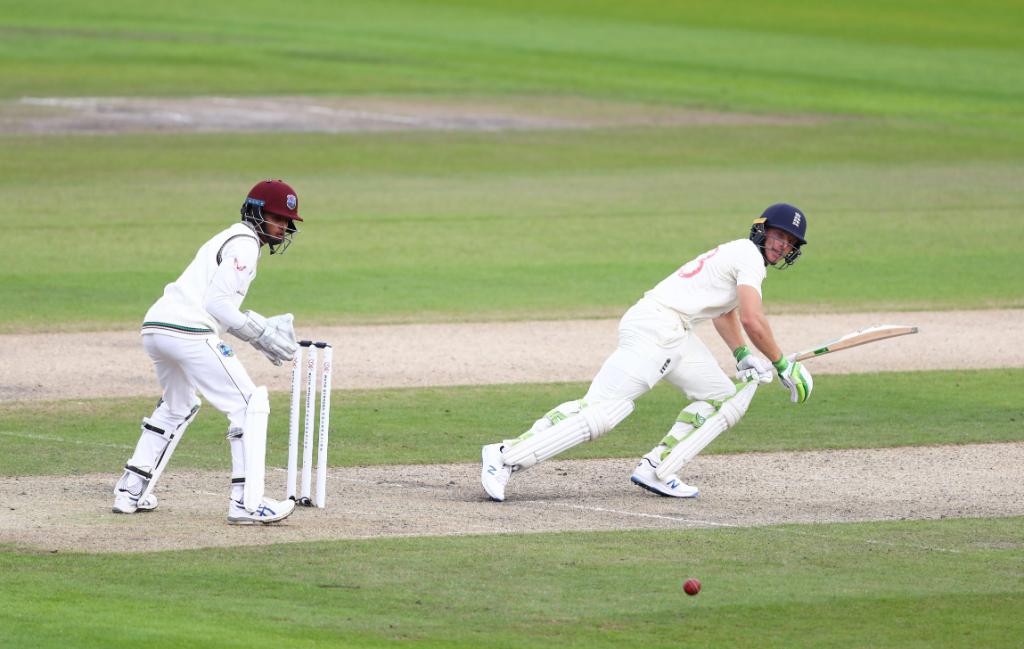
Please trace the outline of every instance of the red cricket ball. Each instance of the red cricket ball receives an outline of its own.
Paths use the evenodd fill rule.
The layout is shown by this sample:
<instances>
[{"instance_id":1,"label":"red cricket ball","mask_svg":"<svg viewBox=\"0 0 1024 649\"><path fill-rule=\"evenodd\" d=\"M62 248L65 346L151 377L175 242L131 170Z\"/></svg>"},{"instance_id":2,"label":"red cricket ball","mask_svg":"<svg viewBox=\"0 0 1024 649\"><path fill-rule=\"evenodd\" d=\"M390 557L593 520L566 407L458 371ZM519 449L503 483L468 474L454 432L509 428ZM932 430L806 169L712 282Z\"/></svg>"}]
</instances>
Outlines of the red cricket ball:
<instances>
[{"instance_id":1,"label":"red cricket ball","mask_svg":"<svg viewBox=\"0 0 1024 649\"><path fill-rule=\"evenodd\" d=\"M683 585L683 589L686 594L691 596L695 596L700 592L701 588L701 583L698 579L690 578L685 581Z\"/></svg>"}]
</instances>

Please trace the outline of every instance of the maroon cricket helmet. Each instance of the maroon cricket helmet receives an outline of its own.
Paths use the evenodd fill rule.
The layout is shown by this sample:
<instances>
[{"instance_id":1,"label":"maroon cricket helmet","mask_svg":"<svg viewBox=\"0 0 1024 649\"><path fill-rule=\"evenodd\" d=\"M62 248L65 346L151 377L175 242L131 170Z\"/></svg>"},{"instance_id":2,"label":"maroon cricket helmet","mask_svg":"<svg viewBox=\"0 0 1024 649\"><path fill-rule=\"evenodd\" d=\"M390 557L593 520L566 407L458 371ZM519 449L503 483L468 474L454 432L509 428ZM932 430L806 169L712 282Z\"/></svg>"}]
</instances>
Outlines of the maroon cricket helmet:
<instances>
[{"instance_id":1,"label":"maroon cricket helmet","mask_svg":"<svg viewBox=\"0 0 1024 649\"><path fill-rule=\"evenodd\" d=\"M298 201L296 192L291 186L281 180L272 180L268 179L257 183L249 192L246 199L246 204L259 206L262 212L267 212L297 221L303 221L298 212Z\"/></svg>"},{"instance_id":2,"label":"maroon cricket helmet","mask_svg":"<svg viewBox=\"0 0 1024 649\"><path fill-rule=\"evenodd\" d=\"M292 235L298 231L294 222L303 220L298 211L298 201L296 192L291 186L279 179L269 179L257 183L249 192L241 208L242 220L251 224L260 236L264 243L268 244L271 254L282 253L291 243ZM264 226L266 212L289 219L285 237L281 238L268 236Z\"/></svg>"}]
</instances>

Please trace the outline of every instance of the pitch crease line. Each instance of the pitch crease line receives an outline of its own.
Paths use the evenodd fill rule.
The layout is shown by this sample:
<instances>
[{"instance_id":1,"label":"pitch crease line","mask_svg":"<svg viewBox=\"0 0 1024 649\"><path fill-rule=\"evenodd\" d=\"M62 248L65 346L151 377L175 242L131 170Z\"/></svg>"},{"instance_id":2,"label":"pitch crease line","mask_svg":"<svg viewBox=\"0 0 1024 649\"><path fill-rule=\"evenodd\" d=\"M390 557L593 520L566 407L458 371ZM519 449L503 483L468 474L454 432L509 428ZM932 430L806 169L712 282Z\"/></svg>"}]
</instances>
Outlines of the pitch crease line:
<instances>
[{"instance_id":1,"label":"pitch crease line","mask_svg":"<svg viewBox=\"0 0 1024 649\"><path fill-rule=\"evenodd\" d=\"M741 526L717 522L656 514L651 514L636 512L631 512L606 508L558 503L551 503L544 501L537 501L543 503L565 508L602 512L635 517L660 519L692 524L705 525L713 527L740 528Z\"/></svg>"}]
</instances>

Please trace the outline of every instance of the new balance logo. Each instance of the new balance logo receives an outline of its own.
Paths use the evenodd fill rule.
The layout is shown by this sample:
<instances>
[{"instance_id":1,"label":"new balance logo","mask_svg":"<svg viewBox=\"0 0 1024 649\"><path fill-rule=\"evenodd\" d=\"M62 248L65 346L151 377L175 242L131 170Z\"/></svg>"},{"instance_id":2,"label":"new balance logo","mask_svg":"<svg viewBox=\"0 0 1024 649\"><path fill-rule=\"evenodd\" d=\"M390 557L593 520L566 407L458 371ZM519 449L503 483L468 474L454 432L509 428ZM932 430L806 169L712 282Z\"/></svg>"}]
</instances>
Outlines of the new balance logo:
<instances>
[{"instance_id":1,"label":"new balance logo","mask_svg":"<svg viewBox=\"0 0 1024 649\"><path fill-rule=\"evenodd\" d=\"M669 487L673 489L677 488L680 484L679 481L672 479L674 480L671 480L667 483Z\"/></svg>"},{"instance_id":2,"label":"new balance logo","mask_svg":"<svg viewBox=\"0 0 1024 649\"><path fill-rule=\"evenodd\" d=\"M493 476L497 474L497 469L494 465L490 465L487 470L488 474Z\"/></svg>"}]
</instances>

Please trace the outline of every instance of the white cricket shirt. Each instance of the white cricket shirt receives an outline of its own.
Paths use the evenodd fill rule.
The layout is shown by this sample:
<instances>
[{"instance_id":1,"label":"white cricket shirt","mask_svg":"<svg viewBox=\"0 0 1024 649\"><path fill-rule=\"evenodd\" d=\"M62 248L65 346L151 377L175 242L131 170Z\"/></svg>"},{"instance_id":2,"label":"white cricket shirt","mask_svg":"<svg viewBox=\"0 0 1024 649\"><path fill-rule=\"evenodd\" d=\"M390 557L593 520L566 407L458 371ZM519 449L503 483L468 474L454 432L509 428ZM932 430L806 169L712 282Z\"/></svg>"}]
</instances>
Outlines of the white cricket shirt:
<instances>
[{"instance_id":1,"label":"white cricket shirt","mask_svg":"<svg viewBox=\"0 0 1024 649\"><path fill-rule=\"evenodd\" d=\"M737 286L741 284L752 286L761 294L761 284L766 275L763 257L755 244L748 239L737 239L723 244L693 259L645 293L645 297L677 312L688 329L705 320L715 318L736 308L738 304Z\"/></svg>"},{"instance_id":2,"label":"white cricket shirt","mask_svg":"<svg viewBox=\"0 0 1024 649\"><path fill-rule=\"evenodd\" d=\"M195 258L177 279L166 286L163 295L146 313L141 333L161 333L174 336L189 337L214 335L222 336L227 329L236 329L245 323L245 316L239 308L255 275L260 254L259 240L251 228L240 221L214 236L199 249Z\"/></svg>"}]
</instances>

